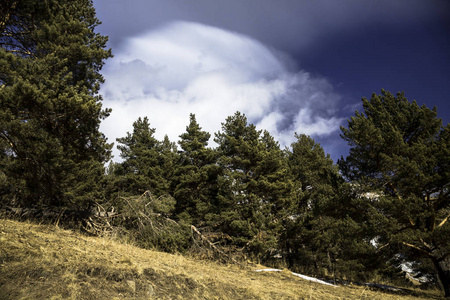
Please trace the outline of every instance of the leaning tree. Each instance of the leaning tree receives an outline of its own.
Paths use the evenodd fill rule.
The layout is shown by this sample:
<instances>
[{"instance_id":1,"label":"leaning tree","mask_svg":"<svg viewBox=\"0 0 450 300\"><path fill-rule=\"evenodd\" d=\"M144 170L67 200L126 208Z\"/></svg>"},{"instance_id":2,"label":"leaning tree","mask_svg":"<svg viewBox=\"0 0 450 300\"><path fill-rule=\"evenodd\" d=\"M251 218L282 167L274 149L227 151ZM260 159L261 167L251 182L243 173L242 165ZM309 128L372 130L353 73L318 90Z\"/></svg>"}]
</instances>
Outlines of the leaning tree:
<instances>
[{"instance_id":1,"label":"leaning tree","mask_svg":"<svg viewBox=\"0 0 450 300\"><path fill-rule=\"evenodd\" d=\"M364 112L357 112L348 122L348 128L342 127L342 136L351 146L349 156L339 161L340 169L346 178L354 182L355 187L362 188L371 193L367 199L370 203L372 219L378 221L379 235L376 241L380 249L384 247L396 247L397 251L401 249L403 256L414 255L413 259L428 259L432 262L437 276L445 292L445 297L450 297L450 245L449 241L450 227L448 220L450 216L450 125L443 126L441 119L437 118L437 108L430 109L408 101L403 93L399 93L395 96L383 89L381 95L373 94L370 100L362 98Z\"/></svg>"}]
</instances>

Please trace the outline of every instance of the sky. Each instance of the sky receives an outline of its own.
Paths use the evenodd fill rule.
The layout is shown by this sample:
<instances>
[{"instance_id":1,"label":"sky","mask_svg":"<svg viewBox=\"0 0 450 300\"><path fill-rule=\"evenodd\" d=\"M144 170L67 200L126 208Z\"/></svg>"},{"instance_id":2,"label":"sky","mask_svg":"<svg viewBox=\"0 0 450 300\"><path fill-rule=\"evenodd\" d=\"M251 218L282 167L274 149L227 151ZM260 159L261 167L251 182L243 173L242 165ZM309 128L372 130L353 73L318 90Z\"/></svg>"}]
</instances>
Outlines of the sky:
<instances>
[{"instance_id":1,"label":"sky","mask_svg":"<svg viewBox=\"0 0 450 300\"><path fill-rule=\"evenodd\" d=\"M98 19L102 22L96 31L109 37L108 45L115 56L106 61L102 71L105 81L101 88L104 107L112 108L112 113L101 125L100 129L112 142L132 131L132 124L139 117L148 117L152 128L156 129L155 137L162 140L165 134L173 141L177 142L189 123L189 114L194 113L201 127L212 134L210 146L214 147L213 137L227 117L239 111L246 115L249 122L271 133L283 148L296 141L294 133L307 134L314 138L335 161L348 153L348 146L340 136L340 129L357 110L362 111L361 97L371 98L372 93L380 94L382 88L395 94L403 90L407 98L430 108L437 106L438 114L445 124L450 123L450 0L339 0L157 0L93 0ZM121 161L116 147L113 151L114 161Z\"/></svg>"}]
</instances>

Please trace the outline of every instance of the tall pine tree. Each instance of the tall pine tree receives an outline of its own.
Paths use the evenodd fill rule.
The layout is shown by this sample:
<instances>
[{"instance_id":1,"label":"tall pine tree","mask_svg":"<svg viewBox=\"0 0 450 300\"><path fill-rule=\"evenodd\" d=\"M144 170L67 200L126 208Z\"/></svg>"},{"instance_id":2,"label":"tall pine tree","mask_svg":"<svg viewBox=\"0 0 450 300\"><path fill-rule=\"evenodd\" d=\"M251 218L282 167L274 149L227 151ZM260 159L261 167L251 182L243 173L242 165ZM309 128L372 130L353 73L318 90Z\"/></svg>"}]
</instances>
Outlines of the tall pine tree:
<instances>
[{"instance_id":1,"label":"tall pine tree","mask_svg":"<svg viewBox=\"0 0 450 300\"><path fill-rule=\"evenodd\" d=\"M361 278L369 267L369 263L365 258L370 254L374 254L374 247L366 240L366 228L357 220L361 207L357 198L348 190L348 186L344 184L337 167L333 162L329 154L325 154L324 149L309 136L296 134L297 141L293 143L288 151L288 161L294 182L294 189L289 215L285 220L284 225L285 229L280 240L280 246L284 257L290 268L307 273Z\"/></svg>"},{"instance_id":2,"label":"tall pine tree","mask_svg":"<svg viewBox=\"0 0 450 300\"><path fill-rule=\"evenodd\" d=\"M14 199L25 205L43 204L83 206L100 196L97 184L103 176L103 163L109 159L111 149L105 138L99 131L100 122L109 114L108 110L102 110L101 99L98 92L103 79L99 72L103 64L103 60L111 56L110 50L105 50L107 38L94 32L99 23L91 0L68 1L44 0L34 0L12 1L1 1L0 18L0 108L0 169L8 184L2 186L3 201Z\"/></svg>"},{"instance_id":3,"label":"tall pine tree","mask_svg":"<svg viewBox=\"0 0 450 300\"><path fill-rule=\"evenodd\" d=\"M281 225L279 214L288 198L290 190L290 184L287 167L284 163L283 154L278 145L273 139L268 132L257 131L253 124L247 124L247 118L242 114L238 112L233 116L229 117L222 125L222 131L217 133L215 140L218 145L219 158L217 163L223 168L223 173L219 179L219 195L218 200L220 211L217 215L217 222L222 230L230 235L235 245L254 255L259 259L267 257L271 249L275 249L278 241L278 235Z\"/></svg>"},{"instance_id":4,"label":"tall pine tree","mask_svg":"<svg viewBox=\"0 0 450 300\"><path fill-rule=\"evenodd\" d=\"M207 217L212 212L216 202L217 192L217 177L220 172L220 168L215 164L216 160L216 152L207 147L211 135L207 132L203 131L197 122L194 114L190 114L190 124L186 128L186 132L180 135L180 139L179 144L181 148L180 161L176 174L176 186L174 192L174 196L177 202L176 207L176 211L179 217L189 223L198 226L204 225Z\"/></svg>"}]
</instances>

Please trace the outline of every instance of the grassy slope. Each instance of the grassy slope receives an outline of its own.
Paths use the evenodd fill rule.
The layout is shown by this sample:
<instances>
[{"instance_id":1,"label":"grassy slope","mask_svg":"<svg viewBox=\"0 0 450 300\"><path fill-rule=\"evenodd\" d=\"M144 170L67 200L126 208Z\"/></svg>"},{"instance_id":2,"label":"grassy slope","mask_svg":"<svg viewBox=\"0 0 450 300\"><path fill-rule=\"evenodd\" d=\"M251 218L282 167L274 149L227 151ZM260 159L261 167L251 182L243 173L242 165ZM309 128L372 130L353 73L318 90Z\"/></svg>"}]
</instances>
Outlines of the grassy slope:
<instances>
[{"instance_id":1,"label":"grassy slope","mask_svg":"<svg viewBox=\"0 0 450 300\"><path fill-rule=\"evenodd\" d=\"M253 272L254 268L231 265L220 265L212 262L200 261L176 255L141 249L105 238L88 237L72 231L63 230L53 226L45 226L8 220L0 219L0 299L408 299L439 298L437 293L411 292L400 294L389 294L357 286L339 287L332 287L310 282L291 275L287 271L279 272Z\"/></svg>"}]
</instances>

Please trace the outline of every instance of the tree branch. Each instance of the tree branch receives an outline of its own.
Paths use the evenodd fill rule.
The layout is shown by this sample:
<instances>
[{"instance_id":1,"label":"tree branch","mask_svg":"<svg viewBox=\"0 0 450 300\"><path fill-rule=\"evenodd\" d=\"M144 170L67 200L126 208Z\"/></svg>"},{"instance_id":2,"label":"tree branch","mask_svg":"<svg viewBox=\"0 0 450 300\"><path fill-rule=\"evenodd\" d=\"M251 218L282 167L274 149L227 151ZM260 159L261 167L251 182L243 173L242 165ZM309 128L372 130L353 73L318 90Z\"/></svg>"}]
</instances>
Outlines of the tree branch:
<instances>
[{"instance_id":1,"label":"tree branch","mask_svg":"<svg viewBox=\"0 0 450 300\"><path fill-rule=\"evenodd\" d=\"M438 262L440 262L446 259L450 254L450 253L447 253L445 254L439 258L438 257Z\"/></svg>"},{"instance_id":2,"label":"tree branch","mask_svg":"<svg viewBox=\"0 0 450 300\"><path fill-rule=\"evenodd\" d=\"M430 251L432 251L433 250L431 246L422 239L420 239L420 240L425 247Z\"/></svg>"},{"instance_id":3,"label":"tree branch","mask_svg":"<svg viewBox=\"0 0 450 300\"><path fill-rule=\"evenodd\" d=\"M20 151L18 149L16 145L10 137L4 132L2 132L1 134L0 132L0 137L4 139L9 145L13 151L17 155L19 155Z\"/></svg>"},{"instance_id":4,"label":"tree branch","mask_svg":"<svg viewBox=\"0 0 450 300\"><path fill-rule=\"evenodd\" d=\"M201 239L201 240L205 242L214 250L218 253L234 263L239 265L242 266L242 264L237 261L232 257L225 253L208 240L202 233L200 233L198 229L193 225L191 225L191 231L196 233Z\"/></svg>"},{"instance_id":5,"label":"tree branch","mask_svg":"<svg viewBox=\"0 0 450 300\"><path fill-rule=\"evenodd\" d=\"M404 242L401 243L404 244L406 246L410 247L419 251L427 255L427 256L431 256L429 252L417 246Z\"/></svg>"},{"instance_id":6,"label":"tree branch","mask_svg":"<svg viewBox=\"0 0 450 300\"><path fill-rule=\"evenodd\" d=\"M13 1L10 6L7 12L5 12L5 18L0 23L0 32L1 34L4 30L11 16L11 11L15 9L17 5L17 1Z\"/></svg>"},{"instance_id":7,"label":"tree branch","mask_svg":"<svg viewBox=\"0 0 450 300\"><path fill-rule=\"evenodd\" d=\"M390 242L388 242L388 243L384 245L377 249L377 251L379 251L386 247L390 245Z\"/></svg>"},{"instance_id":8,"label":"tree branch","mask_svg":"<svg viewBox=\"0 0 450 300\"><path fill-rule=\"evenodd\" d=\"M6 50L9 52L13 53L17 53L28 56L34 56L33 53L29 52L31 51L17 50Z\"/></svg>"},{"instance_id":9,"label":"tree branch","mask_svg":"<svg viewBox=\"0 0 450 300\"><path fill-rule=\"evenodd\" d=\"M437 227L439 227L437 228L441 227L446 223L450 216L450 214L445 218L444 219Z\"/></svg>"}]
</instances>

